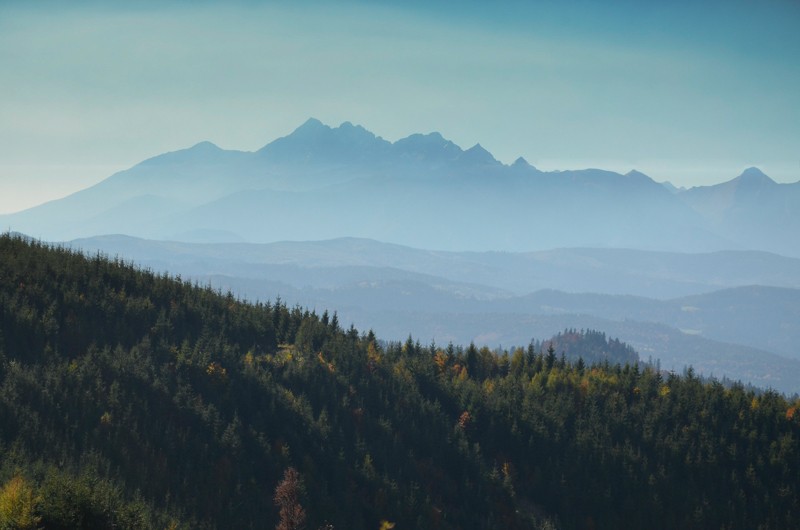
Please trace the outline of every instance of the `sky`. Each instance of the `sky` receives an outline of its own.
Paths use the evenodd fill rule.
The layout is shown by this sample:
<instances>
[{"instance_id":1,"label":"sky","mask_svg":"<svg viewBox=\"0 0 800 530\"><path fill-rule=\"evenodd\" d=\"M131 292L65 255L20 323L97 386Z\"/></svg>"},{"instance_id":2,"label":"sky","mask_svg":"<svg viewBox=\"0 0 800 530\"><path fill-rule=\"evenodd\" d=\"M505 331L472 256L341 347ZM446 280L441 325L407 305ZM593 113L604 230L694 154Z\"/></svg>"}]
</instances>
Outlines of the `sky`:
<instances>
[{"instance_id":1,"label":"sky","mask_svg":"<svg viewBox=\"0 0 800 530\"><path fill-rule=\"evenodd\" d=\"M571 2L346 2L80 2L0 1L0 213L13 212L78 191L150 157L208 140L226 149L255 150L298 127L311 116L333 126L349 120L391 141L416 133L437 131L465 149L478 142L506 164L521 156L542 170L596 167L623 172L635 169L679 186L710 185L728 180L756 165L778 182L800 181L800 1L634 2L616 0Z\"/></svg>"}]
</instances>

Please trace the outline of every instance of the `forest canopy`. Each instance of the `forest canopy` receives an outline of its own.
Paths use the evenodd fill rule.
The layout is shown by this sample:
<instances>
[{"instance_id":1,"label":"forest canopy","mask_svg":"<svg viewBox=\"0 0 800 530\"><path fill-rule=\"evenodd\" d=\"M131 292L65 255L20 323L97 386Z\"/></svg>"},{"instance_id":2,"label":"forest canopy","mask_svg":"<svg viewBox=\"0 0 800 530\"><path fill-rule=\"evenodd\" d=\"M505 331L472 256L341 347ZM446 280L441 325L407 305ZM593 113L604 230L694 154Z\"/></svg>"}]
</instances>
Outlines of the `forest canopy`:
<instances>
[{"instance_id":1,"label":"forest canopy","mask_svg":"<svg viewBox=\"0 0 800 530\"><path fill-rule=\"evenodd\" d=\"M393 524L398 528L788 528L800 521L800 401L777 393L701 380L690 370L679 376L639 362L633 350L599 332L568 330L553 339L502 352L483 347L391 342L340 324L337 315L287 305L280 300L251 303L217 290L100 255L91 256L7 234L0 236L0 528L239 528L292 527L370 529Z\"/></svg>"}]
</instances>

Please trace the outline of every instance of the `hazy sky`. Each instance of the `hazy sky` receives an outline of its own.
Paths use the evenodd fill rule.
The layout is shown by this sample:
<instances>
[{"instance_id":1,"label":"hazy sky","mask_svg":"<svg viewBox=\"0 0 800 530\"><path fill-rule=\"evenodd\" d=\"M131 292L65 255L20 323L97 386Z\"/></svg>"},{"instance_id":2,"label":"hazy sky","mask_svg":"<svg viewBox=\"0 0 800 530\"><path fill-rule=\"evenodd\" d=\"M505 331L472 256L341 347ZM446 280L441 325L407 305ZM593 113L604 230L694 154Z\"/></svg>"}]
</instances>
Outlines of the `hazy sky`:
<instances>
[{"instance_id":1,"label":"hazy sky","mask_svg":"<svg viewBox=\"0 0 800 530\"><path fill-rule=\"evenodd\" d=\"M137 2L30 2L2 0L0 4L0 212L15 211L81 189L148 157L208 140L228 149L253 150L290 132L311 116L333 125L350 120L392 141L416 132L438 131L464 148L479 142L506 164L521 156L541 169L605 168L625 172L635 167L656 179L687 186L722 182L755 164L779 182L800 180L800 2L787 1L649 2L470 2L237 2Z\"/></svg>"}]
</instances>

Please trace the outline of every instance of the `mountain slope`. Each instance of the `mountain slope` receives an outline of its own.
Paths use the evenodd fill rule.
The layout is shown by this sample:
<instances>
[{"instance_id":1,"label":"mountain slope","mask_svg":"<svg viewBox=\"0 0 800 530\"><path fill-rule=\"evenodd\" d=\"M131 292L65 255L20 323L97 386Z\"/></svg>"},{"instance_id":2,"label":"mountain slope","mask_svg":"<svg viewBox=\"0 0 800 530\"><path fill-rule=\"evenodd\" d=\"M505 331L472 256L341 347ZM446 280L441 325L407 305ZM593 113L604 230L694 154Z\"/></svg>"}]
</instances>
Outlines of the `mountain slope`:
<instances>
[{"instance_id":1,"label":"mountain slope","mask_svg":"<svg viewBox=\"0 0 800 530\"><path fill-rule=\"evenodd\" d=\"M683 376L662 374L647 366L574 363L532 348L496 353L485 348L423 347L409 338L405 343L382 343L370 334L341 329L336 318L279 305L250 305L224 294L98 257L90 258L6 235L0 237L0 388L0 521L20 497L7 492L50 493L29 506L45 527L106 527L113 523L134 527L271 528L280 518L272 493L287 487L286 477L298 478L290 509L306 508L308 527L376 528L384 521L411 528L677 528L682 527L787 528L800 517L800 445L800 403L771 392L756 393L737 385L701 382L690 370ZM60 479L67 493L59 493L39 469L83 469L83 479ZM81 488L103 481L113 484L123 501L102 504L98 494L85 494ZM590 333L590 342L604 350L611 343Z\"/></svg>"}]
</instances>

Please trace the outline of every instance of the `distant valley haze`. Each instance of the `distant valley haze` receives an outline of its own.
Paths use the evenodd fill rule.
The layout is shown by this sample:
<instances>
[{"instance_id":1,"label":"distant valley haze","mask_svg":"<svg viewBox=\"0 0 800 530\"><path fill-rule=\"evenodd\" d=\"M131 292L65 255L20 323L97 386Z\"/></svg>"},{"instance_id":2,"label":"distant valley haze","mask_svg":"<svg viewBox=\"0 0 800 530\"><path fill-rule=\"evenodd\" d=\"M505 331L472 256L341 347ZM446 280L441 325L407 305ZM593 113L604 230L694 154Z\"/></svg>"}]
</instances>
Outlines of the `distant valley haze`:
<instances>
[{"instance_id":1,"label":"distant valley haze","mask_svg":"<svg viewBox=\"0 0 800 530\"><path fill-rule=\"evenodd\" d=\"M249 300L278 300L324 312L338 312L340 322L371 330L385 339L403 341L410 335L421 341L510 347L548 338L568 328L600 330L633 346L643 360L659 361L663 369L679 371L691 364L701 374L734 379L791 393L800 391L800 355L796 347L800 337L800 260L769 253L742 251L689 254L613 249L559 249L527 253L430 251L354 238L307 242L251 243L194 243L144 240L125 236L102 236L68 242L71 248L132 261L151 270L168 272Z\"/></svg>"}]
</instances>

